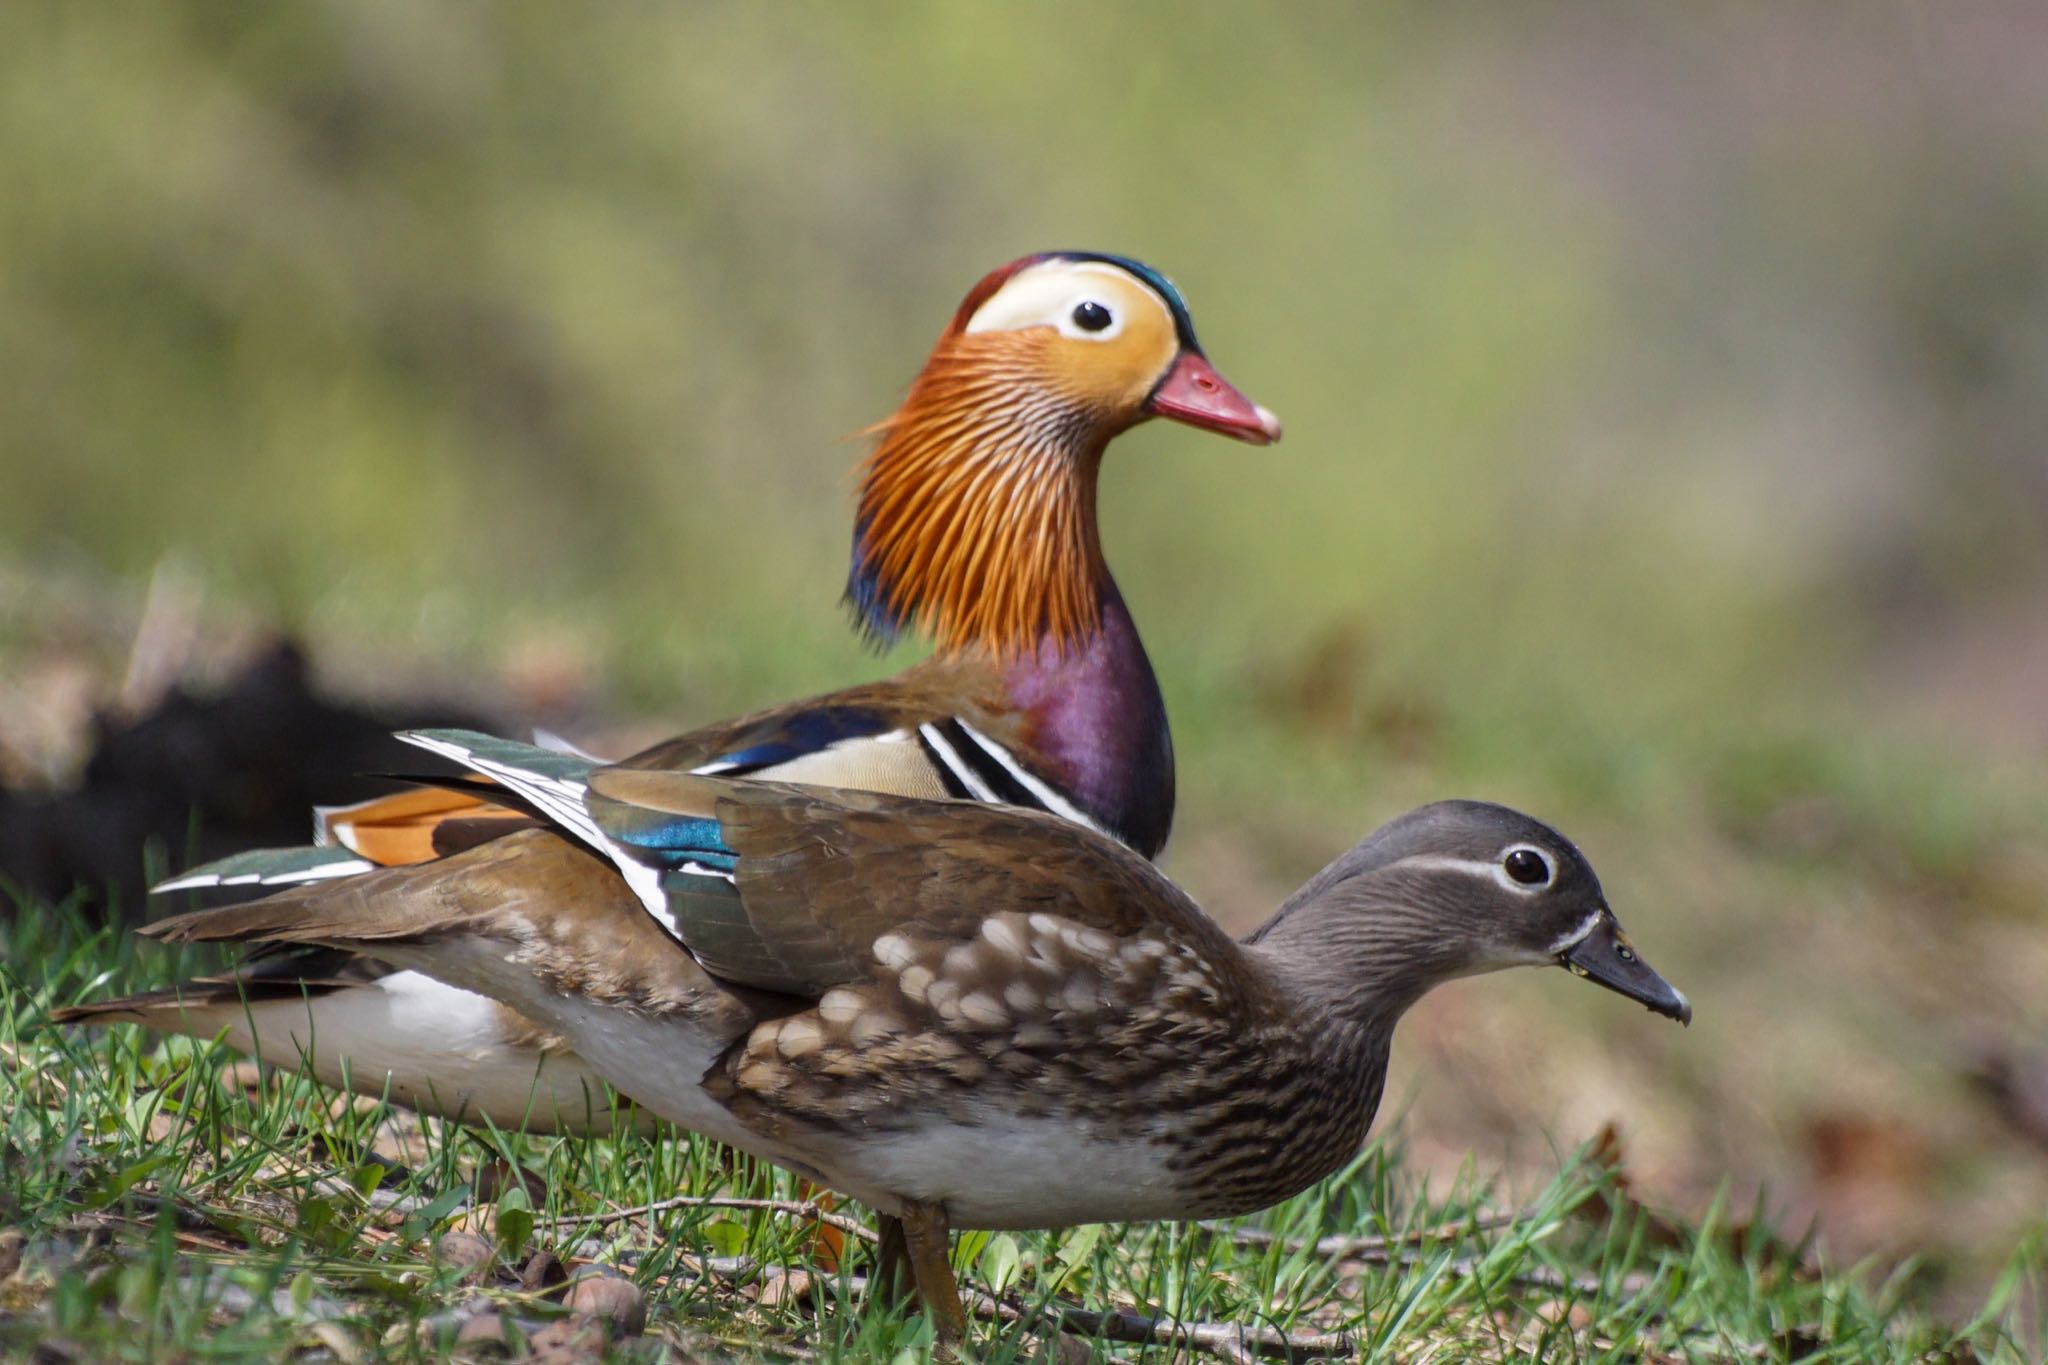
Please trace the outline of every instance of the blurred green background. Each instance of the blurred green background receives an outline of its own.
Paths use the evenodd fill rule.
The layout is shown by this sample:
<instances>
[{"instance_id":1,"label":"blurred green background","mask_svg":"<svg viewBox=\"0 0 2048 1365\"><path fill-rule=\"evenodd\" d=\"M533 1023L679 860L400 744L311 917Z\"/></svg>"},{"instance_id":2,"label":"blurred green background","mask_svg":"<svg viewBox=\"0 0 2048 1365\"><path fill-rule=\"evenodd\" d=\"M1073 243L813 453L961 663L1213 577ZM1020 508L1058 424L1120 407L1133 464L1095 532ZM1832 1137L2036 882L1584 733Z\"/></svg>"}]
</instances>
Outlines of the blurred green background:
<instances>
[{"instance_id":1,"label":"blurred green background","mask_svg":"<svg viewBox=\"0 0 2048 1365\"><path fill-rule=\"evenodd\" d=\"M863 652L839 609L856 431L889 411L966 287L1017 254L1067 245L1135 254L1175 276L1221 371L1287 420L1287 441L1260 452L1157 423L1119 441L1104 472L1104 540L1165 681L1183 766L1183 815L1169 867L1238 924L1360 833L1414 800L1468 793L1524 804L1581 840L1644 951L1698 1004L1689 1035L1549 976L1462 985L1428 1004L1405 1035L1393 1096L1421 1170L1450 1171L1469 1152L1513 1180L1615 1119L1645 1196L1697 1212L1721 1184L1821 1222L1837 1255L1925 1253L1924 1284L1961 1295L2039 1222L2048 1186L2048 286L2048 11L2037 5L1353 7L421 5L392 0L254 8L194 1L125 7L10 4L0 16L0 751L14 780L65 781L95 707L139 706L164 681L218 678L264 628L299 634L340 693L454 690L608 746L896 667Z\"/></svg>"}]
</instances>

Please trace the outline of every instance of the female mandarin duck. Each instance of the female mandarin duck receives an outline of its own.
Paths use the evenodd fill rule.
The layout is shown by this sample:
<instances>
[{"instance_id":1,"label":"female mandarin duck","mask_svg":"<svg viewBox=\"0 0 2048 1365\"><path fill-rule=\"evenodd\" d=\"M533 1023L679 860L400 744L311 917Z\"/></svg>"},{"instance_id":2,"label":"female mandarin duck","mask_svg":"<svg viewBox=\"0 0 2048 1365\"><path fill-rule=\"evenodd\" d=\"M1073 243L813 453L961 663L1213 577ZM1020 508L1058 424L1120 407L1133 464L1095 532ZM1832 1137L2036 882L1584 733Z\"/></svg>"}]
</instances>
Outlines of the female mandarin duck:
<instances>
[{"instance_id":1,"label":"female mandarin duck","mask_svg":"<svg viewBox=\"0 0 2048 1365\"><path fill-rule=\"evenodd\" d=\"M935 654L896 677L704 728L627 759L623 768L718 773L1030 806L1113 836L1149 859L1166 843L1174 801L1173 756L1159 687L1100 549L1095 509L1098 462L1113 437L1155 415L1263 445L1280 437L1278 420L1225 382L1204 357L1182 296L1164 276L1135 260L1061 251L1024 258L988 275L966 297L863 468L847 596L862 627L879 641L916 629L933 637ZM228 1042L285 1067L309 1063L317 1078L446 1115L543 1130L606 1130L614 1118L589 1070L547 1029L498 1004L373 958L326 952L272 958L237 974L63 1012L62 1020L139 1022ZM320 847L245 853L163 884L161 891L341 878L440 857L503 832L523 817L477 794L428 790L319 812Z\"/></svg>"},{"instance_id":2,"label":"female mandarin duck","mask_svg":"<svg viewBox=\"0 0 2048 1365\"><path fill-rule=\"evenodd\" d=\"M1023 809L592 764L479 735L448 731L407 737L497 782L529 815L518 831L438 861L291 889L258 903L182 916L146 930L168 940L304 945L370 953L507 1003L565 1036L590 1068L654 1113L851 1194L902 1221L914 1283L945 1338L966 1326L948 1262L948 1227L1037 1228L1091 1221L1215 1217L1261 1209L1339 1168L1362 1144L1380 1097L1393 1029L1404 1009L1440 982L1514 965L1560 965L1687 1023L1691 1006L1633 951L1585 858L1557 832L1518 812L1477 802L1440 802L1394 820L1319 873L1244 941L1233 941L1141 856L1082 824Z\"/></svg>"}]
</instances>

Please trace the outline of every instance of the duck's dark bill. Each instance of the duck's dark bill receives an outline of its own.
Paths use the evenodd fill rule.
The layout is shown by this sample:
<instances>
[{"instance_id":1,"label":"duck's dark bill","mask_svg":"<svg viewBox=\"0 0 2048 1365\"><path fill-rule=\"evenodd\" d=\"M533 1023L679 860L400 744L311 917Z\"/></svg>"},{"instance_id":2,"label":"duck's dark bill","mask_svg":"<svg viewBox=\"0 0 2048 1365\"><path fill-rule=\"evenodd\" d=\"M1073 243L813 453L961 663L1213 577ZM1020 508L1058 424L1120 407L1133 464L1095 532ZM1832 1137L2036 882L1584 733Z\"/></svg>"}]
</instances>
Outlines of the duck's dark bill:
<instances>
[{"instance_id":1,"label":"duck's dark bill","mask_svg":"<svg viewBox=\"0 0 2048 1365\"><path fill-rule=\"evenodd\" d=\"M1631 945L1611 912L1603 913L1589 934L1560 955L1558 962L1572 972L1641 1003L1654 1012L1689 1025L1693 1013L1689 1001L1643 961Z\"/></svg>"}]
</instances>

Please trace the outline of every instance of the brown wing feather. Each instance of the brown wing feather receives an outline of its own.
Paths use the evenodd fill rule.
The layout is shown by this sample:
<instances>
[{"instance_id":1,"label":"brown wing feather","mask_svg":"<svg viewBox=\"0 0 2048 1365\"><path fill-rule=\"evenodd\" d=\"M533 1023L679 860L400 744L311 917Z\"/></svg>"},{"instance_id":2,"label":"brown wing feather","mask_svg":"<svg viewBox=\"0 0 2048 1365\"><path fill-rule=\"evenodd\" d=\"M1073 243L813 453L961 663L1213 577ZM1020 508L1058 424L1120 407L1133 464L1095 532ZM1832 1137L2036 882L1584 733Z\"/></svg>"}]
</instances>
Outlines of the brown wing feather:
<instances>
[{"instance_id":1,"label":"brown wing feather","mask_svg":"<svg viewBox=\"0 0 2048 1365\"><path fill-rule=\"evenodd\" d=\"M741 854L735 881L749 929L807 975L801 985L816 1007L760 1023L727 1057L706 1088L758 1131L777 1134L845 1126L868 1132L945 1113L972 1123L976 1088L999 1072L1018 1090L1024 1112L1051 1112L1052 1095L1080 1096L1076 1109L1221 1046L1232 1032L1266 1026L1278 1008L1257 965L1177 887L1125 846L1045 814L965 802L924 802L864 793L824 792L735 781L714 802L728 845Z\"/></svg>"},{"instance_id":2,"label":"brown wing feather","mask_svg":"<svg viewBox=\"0 0 2048 1365\"><path fill-rule=\"evenodd\" d=\"M711 970L766 989L817 996L835 985L865 980L873 973L876 939L914 929L922 937L971 939L998 912L1052 913L1079 927L1125 937L1147 930L1212 947L1227 961L1235 946L1184 892L1127 847L1054 817L1010 807L670 773L612 771L592 774L593 795L658 811L718 818L727 846L740 857L735 879L738 900L721 889L671 895L681 934Z\"/></svg>"}]
</instances>

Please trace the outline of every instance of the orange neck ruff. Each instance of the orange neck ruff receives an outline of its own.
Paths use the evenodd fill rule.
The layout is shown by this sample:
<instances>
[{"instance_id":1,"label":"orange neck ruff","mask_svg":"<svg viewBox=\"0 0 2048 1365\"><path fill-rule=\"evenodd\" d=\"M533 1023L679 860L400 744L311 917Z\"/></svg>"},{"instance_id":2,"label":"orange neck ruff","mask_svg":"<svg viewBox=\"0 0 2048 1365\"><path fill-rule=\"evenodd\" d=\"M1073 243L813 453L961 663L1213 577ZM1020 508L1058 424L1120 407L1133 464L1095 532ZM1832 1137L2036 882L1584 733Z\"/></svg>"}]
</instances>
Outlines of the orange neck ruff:
<instances>
[{"instance_id":1,"label":"orange neck ruff","mask_svg":"<svg viewBox=\"0 0 2048 1365\"><path fill-rule=\"evenodd\" d=\"M1062 652L1096 632L1107 575L1095 516L1099 458L1113 434L1099 413L1044 386L1040 339L1020 332L995 345L987 337L951 335L943 339L898 411L875 428L882 440L864 464L848 597L871 636L887 642L907 626L927 632L941 652L983 650L1005 658L1033 652L1046 640Z\"/></svg>"}]
</instances>

